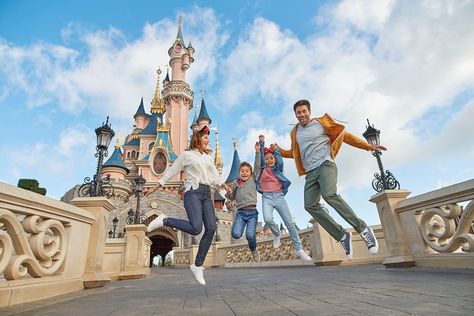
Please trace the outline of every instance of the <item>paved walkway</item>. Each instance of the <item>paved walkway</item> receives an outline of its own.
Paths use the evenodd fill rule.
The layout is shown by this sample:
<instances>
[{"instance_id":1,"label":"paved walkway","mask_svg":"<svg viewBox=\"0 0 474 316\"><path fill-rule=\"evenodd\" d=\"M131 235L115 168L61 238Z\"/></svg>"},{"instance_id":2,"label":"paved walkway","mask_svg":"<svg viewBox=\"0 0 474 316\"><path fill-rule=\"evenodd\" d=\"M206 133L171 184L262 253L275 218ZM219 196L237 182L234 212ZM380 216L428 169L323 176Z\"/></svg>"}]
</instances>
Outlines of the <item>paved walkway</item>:
<instances>
[{"instance_id":1,"label":"paved walkway","mask_svg":"<svg viewBox=\"0 0 474 316\"><path fill-rule=\"evenodd\" d=\"M31 304L26 304L0 309L0 315L128 315L220 315L300 315L474 315L474 271L418 268L402 269L387 269L380 265L345 267L299 267L220 269L206 269L205 274L207 286L199 286L194 280L189 269L163 268L155 268L147 279L112 282L103 288L82 291Z\"/></svg>"}]
</instances>

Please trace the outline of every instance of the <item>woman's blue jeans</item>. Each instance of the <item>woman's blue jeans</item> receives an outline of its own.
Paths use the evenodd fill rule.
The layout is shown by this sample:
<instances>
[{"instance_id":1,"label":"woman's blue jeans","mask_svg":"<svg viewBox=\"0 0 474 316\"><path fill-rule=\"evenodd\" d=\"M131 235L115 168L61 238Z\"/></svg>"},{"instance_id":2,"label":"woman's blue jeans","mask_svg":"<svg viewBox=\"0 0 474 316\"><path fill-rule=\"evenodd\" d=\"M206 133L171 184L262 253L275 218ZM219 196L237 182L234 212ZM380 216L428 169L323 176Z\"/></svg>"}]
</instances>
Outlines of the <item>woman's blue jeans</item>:
<instances>
[{"instance_id":1,"label":"woman's blue jeans","mask_svg":"<svg viewBox=\"0 0 474 316\"><path fill-rule=\"evenodd\" d=\"M203 224L205 230L200 241L198 250L195 261L195 266L202 266L211 244L212 244L214 234L216 230L216 219L214 207L211 197L210 187L207 185L199 184L199 188L195 190L191 189L184 193L184 205L189 221L173 218L166 218L164 221L164 225L172 227L192 235L197 235L201 232Z\"/></svg>"}]
</instances>

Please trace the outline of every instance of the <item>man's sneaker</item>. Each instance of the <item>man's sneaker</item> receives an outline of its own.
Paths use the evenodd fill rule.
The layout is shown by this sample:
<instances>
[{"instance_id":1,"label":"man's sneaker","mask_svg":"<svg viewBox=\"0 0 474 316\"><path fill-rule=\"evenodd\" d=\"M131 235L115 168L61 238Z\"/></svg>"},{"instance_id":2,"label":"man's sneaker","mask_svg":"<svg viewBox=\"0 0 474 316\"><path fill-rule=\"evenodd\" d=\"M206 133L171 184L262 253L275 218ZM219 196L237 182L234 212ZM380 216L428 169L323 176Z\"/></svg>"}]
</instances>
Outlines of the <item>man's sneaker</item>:
<instances>
[{"instance_id":1,"label":"man's sneaker","mask_svg":"<svg viewBox=\"0 0 474 316\"><path fill-rule=\"evenodd\" d=\"M147 228L147 232L150 232L155 230L163 226L163 221L166 217L165 215L161 214L160 214L151 222L150 223Z\"/></svg>"},{"instance_id":2,"label":"man's sneaker","mask_svg":"<svg viewBox=\"0 0 474 316\"><path fill-rule=\"evenodd\" d=\"M298 250L295 250L295 254L301 259L305 261L310 261L313 259L302 249Z\"/></svg>"},{"instance_id":3,"label":"man's sneaker","mask_svg":"<svg viewBox=\"0 0 474 316\"><path fill-rule=\"evenodd\" d=\"M346 231L344 234L343 239L342 238L339 242L342 246L348 259L351 260L352 258L352 254L353 250L352 245L352 235L351 233Z\"/></svg>"},{"instance_id":4,"label":"man's sneaker","mask_svg":"<svg viewBox=\"0 0 474 316\"><path fill-rule=\"evenodd\" d=\"M368 227L360 234L362 238L365 242L371 254L374 255L378 252L378 242L376 238L372 228L370 227Z\"/></svg>"},{"instance_id":5,"label":"man's sneaker","mask_svg":"<svg viewBox=\"0 0 474 316\"><path fill-rule=\"evenodd\" d=\"M280 237L281 236L274 236L273 241L273 248L275 249L279 248L281 244Z\"/></svg>"},{"instance_id":6,"label":"man's sneaker","mask_svg":"<svg viewBox=\"0 0 474 316\"><path fill-rule=\"evenodd\" d=\"M206 284L203 276L203 271L205 268L201 266L199 266L199 267L194 264L193 263L190 267L190 269L193 273L198 283L202 284L200 285L204 285Z\"/></svg>"},{"instance_id":7,"label":"man's sneaker","mask_svg":"<svg viewBox=\"0 0 474 316\"><path fill-rule=\"evenodd\" d=\"M252 260L257 263L260 262L260 256L258 250L258 249L253 250L255 251L251 251L252 255Z\"/></svg>"}]
</instances>

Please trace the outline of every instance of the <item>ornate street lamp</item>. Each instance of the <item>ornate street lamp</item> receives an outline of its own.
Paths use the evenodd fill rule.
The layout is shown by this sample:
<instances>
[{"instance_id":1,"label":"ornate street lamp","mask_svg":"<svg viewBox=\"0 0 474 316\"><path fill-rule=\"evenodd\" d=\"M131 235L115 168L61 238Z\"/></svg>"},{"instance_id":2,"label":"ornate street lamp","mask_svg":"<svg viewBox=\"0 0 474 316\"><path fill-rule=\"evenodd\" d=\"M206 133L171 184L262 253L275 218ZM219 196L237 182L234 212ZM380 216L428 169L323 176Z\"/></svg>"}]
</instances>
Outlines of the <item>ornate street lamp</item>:
<instances>
[{"instance_id":1,"label":"ornate street lamp","mask_svg":"<svg viewBox=\"0 0 474 316\"><path fill-rule=\"evenodd\" d=\"M79 188L78 194L83 197L86 196L94 197L101 196L108 196L113 194L114 189L110 181L110 175L106 175L105 177L101 178L101 173L102 165L104 157L108 157L108 147L111 141L115 134L110 125L108 121L109 117L107 116L106 123L103 123L101 127L96 128L95 131L97 138L96 154L95 155L98 159L97 167L96 172L92 180L88 176L84 180L85 183Z\"/></svg>"},{"instance_id":2,"label":"ornate street lamp","mask_svg":"<svg viewBox=\"0 0 474 316\"><path fill-rule=\"evenodd\" d=\"M134 180L135 184L135 195L137 199L137 204L135 212L131 209L128 213L127 219L126 220L127 224L140 224L144 218L140 215L140 202L141 194L143 191L144 185L146 181L140 173L139 177Z\"/></svg>"},{"instance_id":3,"label":"ornate street lamp","mask_svg":"<svg viewBox=\"0 0 474 316\"><path fill-rule=\"evenodd\" d=\"M108 235L109 238L112 238L113 234L113 231L111 230L109 230Z\"/></svg>"},{"instance_id":4,"label":"ornate street lamp","mask_svg":"<svg viewBox=\"0 0 474 316\"><path fill-rule=\"evenodd\" d=\"M137 206L135 211L134 224L138 224L141 222L140 217L140 200L141 194L143 191L144 185L146 182L141 173L139 176L139 177L134 180L135 184L135 193L137 200Z\"/></svg>"},{"instance_id":5,"label":"ornate street lamp","mask_svg":"<svg viewBox=\"0 0 474 316\"><path fill-rule=\"evenodd\" d=\"M219 219L220 218L216 217L216 227L215 238L215 242L220 242L221 240L221 238L218 231L219 225Z\"/></svg>"},{"instance_id":6,"label":"ornate street lamp","mask_svg":"<svg viewBox=\"0 0 474 316\"><path fill-rule=\"evenodd\" d=\"M400 184L389 170L384 171L381 159L382 151L376 150L371 153L376 157L380 172L380 174L376 173L374 175L375 178L372 182L372 186L375 191L380 192L387 189L400 189ZM369 144L374 145L380 145L380 130L374 128L374 125L371 126L369 120L367 119L368 125L366 131L362 134Z\"/></svg>"},{"instance_id":7,"label":"ornate street lamp","mask_svg":"<svg viewBox=\"0 0 474 316\"><path fill-rule=\"evenodd\" d=\"M115 234L117 225L119 220L118 219L116 216L112 221L113 225L113 238L115 238Z\"/></svg>"}]
</instances>

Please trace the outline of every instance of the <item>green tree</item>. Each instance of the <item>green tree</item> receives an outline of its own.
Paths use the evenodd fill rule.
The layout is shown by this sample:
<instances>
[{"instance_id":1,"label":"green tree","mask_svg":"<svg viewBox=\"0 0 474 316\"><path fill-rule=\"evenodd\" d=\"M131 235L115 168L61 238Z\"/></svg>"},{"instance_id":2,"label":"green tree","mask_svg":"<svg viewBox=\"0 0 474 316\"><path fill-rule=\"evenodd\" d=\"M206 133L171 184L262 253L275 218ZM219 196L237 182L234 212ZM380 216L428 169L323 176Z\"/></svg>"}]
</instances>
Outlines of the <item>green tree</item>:
<instances>
[{"instance_id":1,"label":"green tree","mask_svg":"<svg viewBox=\"0 0 474 316\"><path fill-rule=\"evenodd\" d=\"M44 188L39 187L39 182L35 179L19 179L17 187L37 193L42 195L46 195L47 190Z\"/></svg>"}]
</instances>

